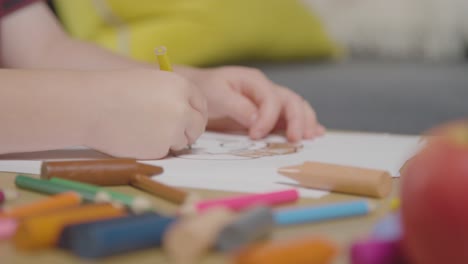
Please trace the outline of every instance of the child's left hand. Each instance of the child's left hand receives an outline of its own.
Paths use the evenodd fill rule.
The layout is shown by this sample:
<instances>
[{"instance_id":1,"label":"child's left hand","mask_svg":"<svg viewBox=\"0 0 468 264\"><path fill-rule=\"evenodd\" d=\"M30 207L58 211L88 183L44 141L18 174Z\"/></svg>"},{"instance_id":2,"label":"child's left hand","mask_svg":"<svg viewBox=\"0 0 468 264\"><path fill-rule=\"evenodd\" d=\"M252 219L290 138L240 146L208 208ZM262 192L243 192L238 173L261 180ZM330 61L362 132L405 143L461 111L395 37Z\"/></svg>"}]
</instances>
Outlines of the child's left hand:
<instances>
[{"instance_id":1,"label":"child's left hand","mask_svg":"<svg viewBox=\"0 0 468 264\"><path fill-rule=\"evenodd\" d=\"M207 128L213 130L222 130L247 129L251 138L256 139L262 138L275 129L286 129L286 135L289 140L294 142L303 139L311 139L324 134L325 129L317 120L316 115L309 103L300 96L289 89L276 84L267 78L260 70L244 67L233 67L232 66L209 69L181 68L179 73L186 76L197 84L207 98L209 120Z\"/></svg>"}]
</instances>

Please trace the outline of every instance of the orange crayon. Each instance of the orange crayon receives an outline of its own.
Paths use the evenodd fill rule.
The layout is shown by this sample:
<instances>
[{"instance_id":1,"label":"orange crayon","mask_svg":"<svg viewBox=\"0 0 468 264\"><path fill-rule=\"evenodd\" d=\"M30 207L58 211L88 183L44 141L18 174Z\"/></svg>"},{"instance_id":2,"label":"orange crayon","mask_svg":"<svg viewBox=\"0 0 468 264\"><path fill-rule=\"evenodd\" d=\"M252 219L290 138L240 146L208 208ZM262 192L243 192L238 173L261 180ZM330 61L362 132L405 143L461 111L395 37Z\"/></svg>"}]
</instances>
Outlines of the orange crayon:
<instances>
[{"instance_id":1,"label":"orange crayon","mask_svg":"<svg viewBox=\"0 0 468 264\"><path fill-rule=\"evenodd\" d=\"M79 205L82 201L81 196L74 192L65 192L43 199L39 201L19 206L9 208L5 208L0 214L0 218L2 217L15 218L21 219L22 218L29 217L44 213L47 213Z\"/></svg>"},{"instance_id":2,"label":"orange crayon","mask_svg":"<svg viewBox=\"0 0 468 264\"><path fill-rule=\"evenodd\" d=\"M310 238L301 238L303 239L281 241L277 242L270 242L255 244L247 247L239 252L235 257L234 264L255 264L259 263L278 264L288 264L292 263L299 264L306 264L310 263L317 264L326 264L331 262L336 254L337 250L335 245L325 240Z\"/></svg>"},{"instance_id":3,"label":"orange crayon","mask_svg":"<svg viewBox=\"0 0 468 264\"><path fill-rule=\"evenodd\" d=\"M15 245L18 249L25 250L33 250L51 247L57 244L62 230L65 226L69 225L122 216L126 215L125 209L121 207L117 207L108 203L102 203L100 204L90 204L68 209L27 218L22 221L19 225L16 233L13 239Z\"/></svg>"}]
</instances>

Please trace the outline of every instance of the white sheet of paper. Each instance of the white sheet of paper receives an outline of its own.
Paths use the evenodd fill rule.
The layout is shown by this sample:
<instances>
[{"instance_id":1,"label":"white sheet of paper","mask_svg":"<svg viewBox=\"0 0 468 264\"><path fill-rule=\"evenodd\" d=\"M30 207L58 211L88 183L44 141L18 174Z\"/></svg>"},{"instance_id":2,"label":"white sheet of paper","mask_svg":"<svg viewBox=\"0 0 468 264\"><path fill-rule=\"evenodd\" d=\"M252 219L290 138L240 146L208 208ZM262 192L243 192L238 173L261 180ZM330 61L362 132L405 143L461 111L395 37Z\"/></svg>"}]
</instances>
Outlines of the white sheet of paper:
<instances>
[{"instance_id":1,"label":"white sheet of paper","mask_svg":"<svg viewBox=\"0 0 468 264\"><path fill-rule=\"evenodd\" d=\"M277 173L277 169L284 166L298 165L306 161L315 161L354 166L386 170L395 176L399 175L398 171L406 160L414 154L420 146L420 137L386 134L335 132L328 132L324 137L311 141L302 141L303 147L296 153L280 155L257 157L247 157L246 152L261 149L269 142L285 142L283 138L278 136L271 136L264 140L258 141L252 141L244 136L213 133L208 132L204 134L187 154L173 156L162 160L146 161L141 162L165 167L164 173L156 177L158 181L174 186L240 192L265 192L290 188L296 182ZM0 171L38 174L40 171L41 155L21 154L0 156ZM88 158L84 153L85 149L78 147L67 150L72 154L68 156L61 150L63 157L46 153L40 153L49 159ZM302 188L298 188L302 197L318 198L329 192ZM88 153L90 158L95 158L100 155ZM38 160L22 160L23 156L32 159ZM75 155L79 152L84 155Z\"/></svg>"}]
</instances>

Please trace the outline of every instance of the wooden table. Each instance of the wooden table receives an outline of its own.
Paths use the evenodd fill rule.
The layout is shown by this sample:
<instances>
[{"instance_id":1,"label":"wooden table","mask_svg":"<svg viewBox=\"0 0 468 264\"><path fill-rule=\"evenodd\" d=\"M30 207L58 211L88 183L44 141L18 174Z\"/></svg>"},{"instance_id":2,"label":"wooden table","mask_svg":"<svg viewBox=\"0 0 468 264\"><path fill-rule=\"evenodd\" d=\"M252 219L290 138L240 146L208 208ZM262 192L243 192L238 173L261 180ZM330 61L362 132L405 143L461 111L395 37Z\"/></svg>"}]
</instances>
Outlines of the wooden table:
<instances>
[{"instance_id":1,"label":"wooden table","mask_svg":"<svg viewBox=\"0 0 468 264\"><path fill-rule=\"evenodd\" d=\"M371 199L377 202L378 208L374 212L367 216L336 220L313 224L308 224L277 229L274 234L273 239L292 238L307 235L320 237L324 237L336 242L341 249L340 254L334 263L344 264L349 262L348 253L349 245L355 240L366 236L370 231L375 223L390 210L390 198L398 194L399 188L399 180L394 178L394 186L392 195L386 199L377 200ZM133 253L113 257L98 261L92 261L80 259L69 253L64 251L52 249L43 251L36 253L27 253L16 251L13 245L7 241L0 241L0 264L24 264L37 263L56 264L89 263L142 264L169 263L169 261L161 250L157 249L150 249ZM164 212L170 213L176 210L175 206L152 196L130 187L114 187L110 189L116 190L130 194L137 194L145 196L151 199L157 208ZM333 193L318 199L301 199L297 205L302 205L325 204L331 202L344 201L362 198L362 197ZM12 205L16 205L30 202L44 196L30 191L20 190L20 198L7 204ZM212 253L204 258L200 263L207 264L229 263L229 257L216 253ZM14 181L15 174L9 173L0 173L0 184L1 188L15 188ZM204 198L214 198L234 194L225 192L204 190L192 190Z\"/></svg>"}]
</instances>

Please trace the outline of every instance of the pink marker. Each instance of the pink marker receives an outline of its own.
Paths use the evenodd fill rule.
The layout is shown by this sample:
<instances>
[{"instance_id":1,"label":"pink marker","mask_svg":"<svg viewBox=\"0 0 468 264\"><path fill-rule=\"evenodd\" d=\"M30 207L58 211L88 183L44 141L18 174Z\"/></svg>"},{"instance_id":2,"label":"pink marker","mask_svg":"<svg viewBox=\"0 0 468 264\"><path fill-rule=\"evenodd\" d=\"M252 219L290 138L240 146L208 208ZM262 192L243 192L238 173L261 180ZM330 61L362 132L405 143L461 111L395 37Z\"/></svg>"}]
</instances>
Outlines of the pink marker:
<instances>
[{"instance_id":1,"label":"pink marker","mask_svg":"<svg viewBox=\"0 0 468 264\"><path fill-rule=\"evenodd\" d=\"M259 194L246 195L238 196L227 198L204 201L197 203L196 206L197 211L202 211L212 207L223 206L228 208L234 211L240 211L254 205L269 205L271 206L279 204L292 202L296 201L299 197L298 191L295 189L291 189L289 190L281 191Z\"/></svg>"},{"instance_id":2,"label":"pink marker","mask_svg":"<svg viewBox=\"0 0 468 264\"><path fill-rule=\"evenodd\" d=\"M5 239L7 239L11 237L15 234L17 226L17 222L15 220L7 218L0 218L0 240Z\"/></svg>"}]
</instances>

